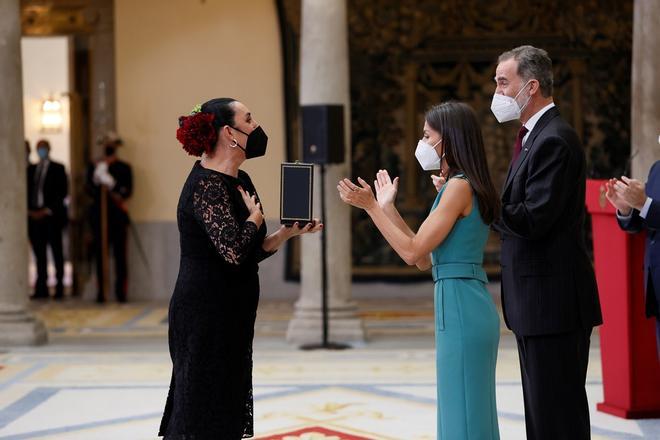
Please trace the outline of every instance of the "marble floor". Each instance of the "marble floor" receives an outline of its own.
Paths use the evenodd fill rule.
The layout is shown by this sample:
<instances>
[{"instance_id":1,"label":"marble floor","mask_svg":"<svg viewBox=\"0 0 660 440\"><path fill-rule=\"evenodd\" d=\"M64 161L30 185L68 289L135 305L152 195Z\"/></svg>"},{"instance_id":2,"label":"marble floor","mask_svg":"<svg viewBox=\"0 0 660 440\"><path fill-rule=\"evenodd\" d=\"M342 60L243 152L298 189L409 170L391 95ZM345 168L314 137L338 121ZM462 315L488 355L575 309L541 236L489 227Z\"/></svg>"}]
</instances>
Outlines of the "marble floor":
<instances>
[{"instance_id":1,"label":"marble floor","mask_svg":"<svg viewBox=\"0 0 660 440\"><path fill-rule=\"evenodd\" d=\"M254 369L256 437L261 440L341 440L372 439L435 440L435 398L432 306L428 299L403 300L366 300L359 303L369 339L367 344L341 352L320 351L304 352L285 343L284 335L293 305L285 301L262 302L256 331ZM155 439L166 394L171 369L166 342L166 304L97 305L71 300L66 302L33 305L34 312L46 322L50 331L50 343L42 347L4 350L0 355L0 439ZM525 439L521 385L515 342L510 333L503 329L497 371L497 395L501 439ZM587 387L591 408L593 439L660 439L660 420L625 421L596 411L594 406L603 399L598 340L597 333L593 337Z\"/></svg>"}]
</instances>

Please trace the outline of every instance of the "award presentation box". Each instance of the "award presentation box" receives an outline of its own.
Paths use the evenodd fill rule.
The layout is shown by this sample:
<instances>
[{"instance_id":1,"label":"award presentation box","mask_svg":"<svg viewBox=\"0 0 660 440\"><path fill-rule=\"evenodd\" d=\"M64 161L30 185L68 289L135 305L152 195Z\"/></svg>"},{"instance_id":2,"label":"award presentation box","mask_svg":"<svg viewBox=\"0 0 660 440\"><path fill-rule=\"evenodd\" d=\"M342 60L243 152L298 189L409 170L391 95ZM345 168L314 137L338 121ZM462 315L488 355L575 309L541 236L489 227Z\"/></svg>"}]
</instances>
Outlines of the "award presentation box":
<instances>
[{"instance_id":1,"label":"award presentation box","mask_svg":"<svg viewBox=\"0 0 660 440\"><path fill-rule=\"evenodd\" d=\"M295 222L299 222L300 227L304 227L306 223L312 222L313 218L313 164L301 163L281 163L281 170L280 211L280 223L291 227Z\"/></svg>"}]
</instances>

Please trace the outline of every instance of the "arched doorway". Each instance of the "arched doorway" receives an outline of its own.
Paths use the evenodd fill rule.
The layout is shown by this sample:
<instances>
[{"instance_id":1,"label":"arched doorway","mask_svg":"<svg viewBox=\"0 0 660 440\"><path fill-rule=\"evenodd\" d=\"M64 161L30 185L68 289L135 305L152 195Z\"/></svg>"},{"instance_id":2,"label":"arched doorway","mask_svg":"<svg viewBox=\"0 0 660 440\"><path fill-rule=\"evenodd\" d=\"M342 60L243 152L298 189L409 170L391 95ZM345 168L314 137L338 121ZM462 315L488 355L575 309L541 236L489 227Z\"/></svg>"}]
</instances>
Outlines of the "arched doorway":
<instances>
[{"instance_id":1,"label":"arched doorway","mask_svg":"<svg viewBox=\"0 0 660 440\"><path fill-rule=\"evenodd\" d=\"M65 163L69 176L69 188L68 207L69 225L67 231L68 243L65 254L72 268L68 289L72 296L80 296L88 283L91 273L91 239L87 218L89 199L85 192L85 173L89 162L100 155L100 147L97 142L104 133L115 128L113 0L90 1L84 0L69 0L50 2L23 0L21 4L21 22L24 39L24 56L38 57L50 48L58 48L58 54L48 53L69 77L58 87L49 86L49 96L43 96L46 89L34 88L37 92L25 97L27 103L52 98L62 104L64 126L55 133L41 130L37 127L31 127L28 119L34 119L31 106L26 106L26 128L34 138L59 137L59 160ZM42 77L48 78L49 63L45 63L37 69L43 69ZM39 59L24 60L24 70L28 70L27 62L39 65Z\"/></svg>"}]
</instances>

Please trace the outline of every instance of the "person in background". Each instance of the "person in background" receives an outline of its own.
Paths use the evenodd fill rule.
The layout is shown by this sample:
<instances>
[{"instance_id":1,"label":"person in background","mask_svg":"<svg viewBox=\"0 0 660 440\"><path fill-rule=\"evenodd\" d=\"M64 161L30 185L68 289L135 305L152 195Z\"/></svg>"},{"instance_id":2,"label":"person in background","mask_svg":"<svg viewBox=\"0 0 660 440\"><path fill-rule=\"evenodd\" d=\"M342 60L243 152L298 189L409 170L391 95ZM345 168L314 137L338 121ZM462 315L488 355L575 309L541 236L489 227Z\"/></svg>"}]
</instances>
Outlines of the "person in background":
<instances>
[{"instance_id":1,"label":"person in background","mask_svg":"<svg viewBox=\"0 0 660 440\"><path fill-rule=\"evenodd\" d=\"M87 182L93 201L91 209L91 219L94 237L95 257L97 269L97 279L98 287L96 301L102 304L106 299L105 287L106 283L105 277L110 275L105 273L103 264L104 252L102 240L102 193L104 187L107 192L107 203L105 221L107 228L107 239L108 249L112 247L115 271L115 294L117 301L123 303L127 301L127 281L128 277L127 262L127 236L130 219L128 214L127 201L132 196L133 186L132 168L127 162L120 160L117 154L117 149L123 145L122 141L114 132L110 132L103 137L104 157L88 169Z\"/></svg>"},{"instance_id":2,"label":"person in background","mask_svg":"<svg viewBox=\"0 0 660 440\"><path fill-rule=\"evenodd\" d=\"M28 232L37 265L37 276L34 292L30 299L49 299L47 264L47 247L50 246L54 260L57 281L54 299L60 299L64 298L64 264L62 234L68 218L65 202L68 192L68 181L64 165L50 159L51 146L47 140L40 140L36 147L39 158L38 164L29 164L29 144L26 140L28 167L27 173L28 185Z\"/></svg>"},{"instance_id":3,"label":"person in background","mask_svg":"<svg viewBox=\"0 0 660 440\"><path fill-rule=\"evenodd\" d=\"M645 186L641 181L623 176L619 179L610 179L606 184L606 196L610 202L617 210L617 219L621 229L630 233L647 232L644 265L644 281L646 298L645 305L646 317L656 317L656 331L658 359L660 359L660 243L657 243L657 231L660 227L660 161L656 161L651 168Z\"/></svg>"}]
</instances>

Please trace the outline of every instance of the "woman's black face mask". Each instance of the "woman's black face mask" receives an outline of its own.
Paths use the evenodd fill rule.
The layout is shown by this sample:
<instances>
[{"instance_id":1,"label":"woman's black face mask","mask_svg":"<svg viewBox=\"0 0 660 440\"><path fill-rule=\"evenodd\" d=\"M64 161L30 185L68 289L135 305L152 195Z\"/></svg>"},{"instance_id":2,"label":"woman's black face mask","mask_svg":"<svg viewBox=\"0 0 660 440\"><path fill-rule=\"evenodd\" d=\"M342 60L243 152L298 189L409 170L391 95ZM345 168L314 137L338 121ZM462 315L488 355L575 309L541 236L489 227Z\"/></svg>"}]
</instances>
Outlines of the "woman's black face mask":
<instances>
[{"instance_id":1,"label":"woman's black face mask","mask_svg":"<svg viewBox=\"0 0 660 440\"><path fill-rule=\"evenodd\" d=\"M114 146L106 146L105 149L105 156L108 157L113 156L116 152L116 147Z\"/></svg>"},{"instance_id":2,"label":"woman's black face mask","mask_svg":"<svg viewBox=\"0 0 660 440\"><path fill-rule=\"evenodd\" d=\"M243 150L246 156L246 159L249 159L264 156L266 152L268 137L260 126L256 127L253 131L248 134L237 128L229 126L232 128L244 134L248 137L245 147L241 146L236 140L236 145Z\"/></svg>"}]
</instances>

